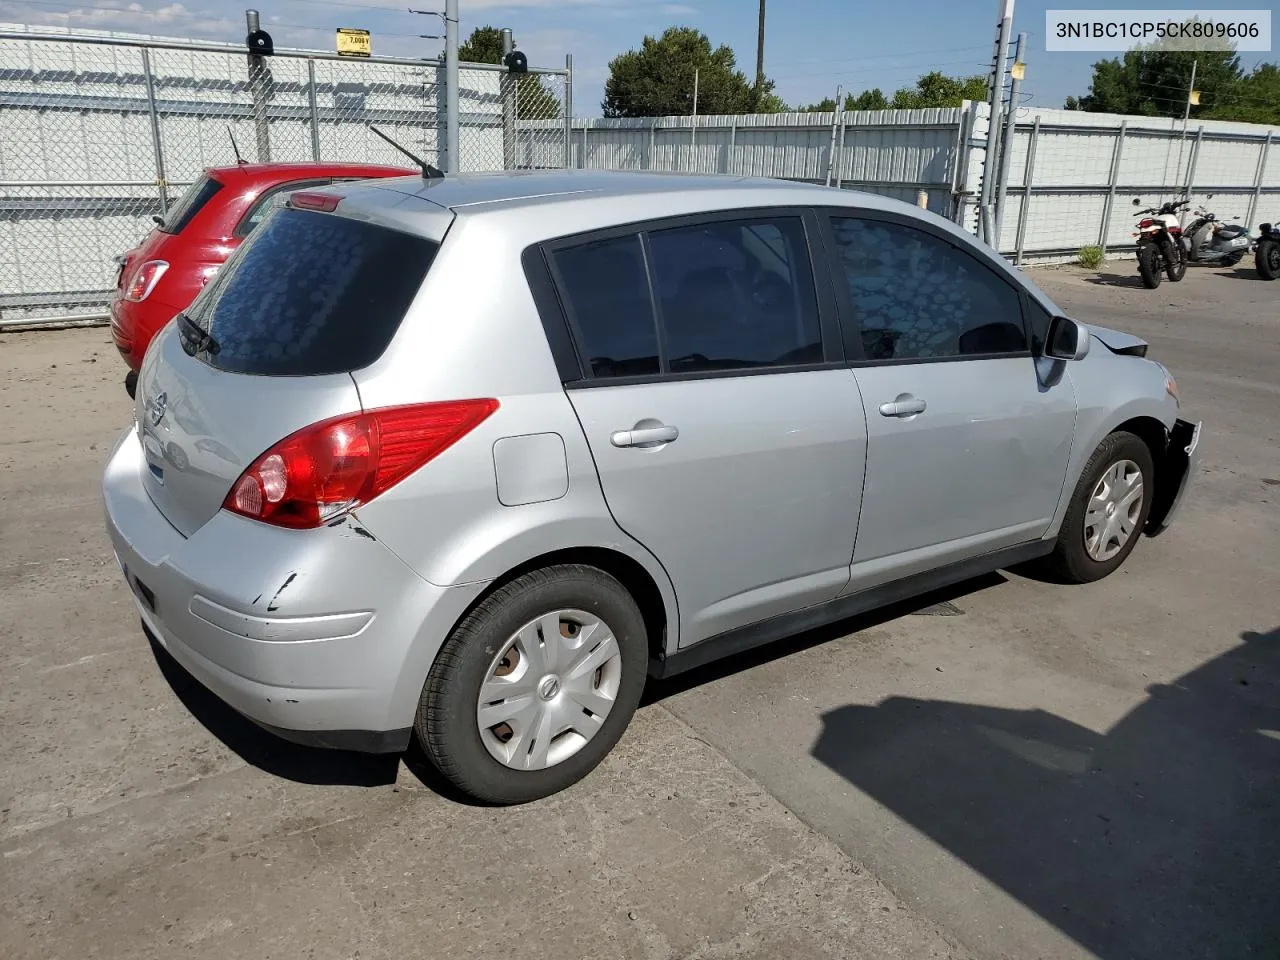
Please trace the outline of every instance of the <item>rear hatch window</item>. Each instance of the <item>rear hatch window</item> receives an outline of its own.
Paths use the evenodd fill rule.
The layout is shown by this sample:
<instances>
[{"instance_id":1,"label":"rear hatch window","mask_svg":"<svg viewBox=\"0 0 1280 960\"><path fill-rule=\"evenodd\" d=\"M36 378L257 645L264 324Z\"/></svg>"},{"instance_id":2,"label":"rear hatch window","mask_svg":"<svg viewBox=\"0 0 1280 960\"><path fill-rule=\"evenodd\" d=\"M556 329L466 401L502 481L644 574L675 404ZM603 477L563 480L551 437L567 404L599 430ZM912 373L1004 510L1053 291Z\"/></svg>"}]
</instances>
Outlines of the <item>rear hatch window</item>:
<instances>
[{"instance_id":1,"label":"rear hatch window","mask_svg":"<svg viewBox=\"0 0 1280 960\"><path fill-rule=\"evenodd\" d=\"M274 211L229 260L186 312L191 323L179 325L190 334L193 325L209 337L184 336L186 348L212 367L229 372L279 376L310 376L348 372L368 366L384 352L424 279L438 249L436 242L383 226L328 213L286 208Z\"/></svg>"},{"instance_id":2,"label":"rear hatch window","mask_svg":"<svg viewBox=\"0 0 1280 960\"><path fill-rule=\"evenodd\" d=\"M224 185L205 175L191 185L179 200L169 208L160 227L161 232L173 235L179 234Z\"/></svg>"}]
</instances>

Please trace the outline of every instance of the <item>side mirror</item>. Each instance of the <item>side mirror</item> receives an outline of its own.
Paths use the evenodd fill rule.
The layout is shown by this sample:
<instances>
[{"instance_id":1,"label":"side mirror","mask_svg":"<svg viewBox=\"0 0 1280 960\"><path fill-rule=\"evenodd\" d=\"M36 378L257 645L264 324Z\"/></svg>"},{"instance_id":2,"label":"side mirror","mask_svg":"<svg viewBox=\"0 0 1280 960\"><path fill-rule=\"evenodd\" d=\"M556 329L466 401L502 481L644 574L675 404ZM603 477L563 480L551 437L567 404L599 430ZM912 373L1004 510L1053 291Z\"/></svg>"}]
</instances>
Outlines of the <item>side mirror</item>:
<instances>
[{"instance_id":1,"label":"side mirror","mask_svg":"<svg viewBox=\"0 0 1280 960\"><path fill-rule=\"evenodd\" d=\"M1082 360L1087 356L1090 346L1090 334L1087 326L1064 316L1056 316L1051 321L1048 332L1044 352L1045 356L1062 360Z\"/></svg>"}]
</instances>

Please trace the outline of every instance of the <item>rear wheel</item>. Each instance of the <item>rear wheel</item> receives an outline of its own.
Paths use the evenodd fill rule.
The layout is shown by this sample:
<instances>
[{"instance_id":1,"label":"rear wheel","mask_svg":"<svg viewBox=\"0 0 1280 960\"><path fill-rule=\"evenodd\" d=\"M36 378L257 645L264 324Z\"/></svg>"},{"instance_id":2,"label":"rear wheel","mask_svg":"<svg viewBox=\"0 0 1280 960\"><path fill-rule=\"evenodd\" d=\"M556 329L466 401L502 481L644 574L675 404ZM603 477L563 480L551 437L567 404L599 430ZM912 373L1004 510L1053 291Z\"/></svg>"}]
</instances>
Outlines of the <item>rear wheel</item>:
<instances>
[{"instance_id":1,"label":"rear wheel","mask_svg":"<svg viewBox=\"0 0 1280 960\"><path fill-rule=\"evenodd\" d=\"M1178 282L1185 276L1187 265L1187 254L1181 242L1177 241L1172 241L1164 245L1163 250L1166 274L1169 280L1173 282Z\"/></svg>"},{"instance_id":2,"label":"rear wheel","mask_svg":"<svg viewBox=\"0 0 1280 960\"><path fill-rule=\"evenodd\" d=\"M1269 239L1265 239L1258 243L1255 256L1255 263L1258 274L1265 280L1274 280L1280 277L1280 241Z\"/></svg>"},{"instance_id":3,"label":"rear wheel","mask_svg":"<svg viewBox=\"0 0 1280 960\"><path fill-rule=\"evenodd\" d=\"M1223 262L1226 267L1233 267L1240 263L1244 256L1243 252L1238 253L1234 253L1228 256Z\"/></svg>"},{"instance_id":4,"label":"rear wheel","mask_svg":"<svg viewBox=\"0 0 1280 960\"><path fill-rule=\"evenodd\" d=\"M597 568L580 565L557 565L523 575L494 592L463 620L446 642L429 673L418 707L415 730L429 758L450 781L475 799L498 804L524 803L556 793L583 778L607 755L623 734L638 704L647 674L648 647L643 617L629 593L617 580Z\"/></svg>"},{"instance_id":5,"label":"rear wheel","mask_svg":"<svg viewBox=\"0 0 1280 960\"><path fill-rule=\"evenodd\" d=\"M1138 270L1144 286L1151 290L1158 287L1162 280L1161 258L1154 244L1147 243L1140 247L1138 251Z\"/></svg>"},{"instance_id":6,"label":"rear wheel","mask_svg":"<svg viewBox=\"0 0 1280 960\"><path fill-rule=\"evenodd\" d=\"M1154 468L1150 451L1145 442L1134 434L1122 431L1111 434L1102 442L1088 461L1073 493L1053 553L1046 559L1053 572L1068 582L1083 583L1102 579L1119 567L1133 550L1146 523L1154 491Z\"/></svg>"}]
</instances>

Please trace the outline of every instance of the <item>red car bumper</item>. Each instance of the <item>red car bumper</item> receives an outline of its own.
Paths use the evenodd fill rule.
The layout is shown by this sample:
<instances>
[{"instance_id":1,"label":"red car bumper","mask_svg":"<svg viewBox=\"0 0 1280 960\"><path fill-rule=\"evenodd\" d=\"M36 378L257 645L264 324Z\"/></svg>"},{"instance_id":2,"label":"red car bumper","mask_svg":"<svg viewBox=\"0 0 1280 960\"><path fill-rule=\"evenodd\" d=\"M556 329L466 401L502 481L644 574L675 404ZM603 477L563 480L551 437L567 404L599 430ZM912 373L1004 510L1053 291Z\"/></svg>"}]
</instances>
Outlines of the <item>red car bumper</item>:
<instances>
[{"instance_id":1,"label":"red car bumper","mask_svg":"<svg viewBox=\"0 0 1280 960\"><path fill-rule=\"evenodd\" d=\"M141 302L131 302L118 295L110 303L110 325L113 342L130 369L136 373L140 367L150 342L163 326L178 313L180 309L151 298Z\"/></svg>"}]
</instances>

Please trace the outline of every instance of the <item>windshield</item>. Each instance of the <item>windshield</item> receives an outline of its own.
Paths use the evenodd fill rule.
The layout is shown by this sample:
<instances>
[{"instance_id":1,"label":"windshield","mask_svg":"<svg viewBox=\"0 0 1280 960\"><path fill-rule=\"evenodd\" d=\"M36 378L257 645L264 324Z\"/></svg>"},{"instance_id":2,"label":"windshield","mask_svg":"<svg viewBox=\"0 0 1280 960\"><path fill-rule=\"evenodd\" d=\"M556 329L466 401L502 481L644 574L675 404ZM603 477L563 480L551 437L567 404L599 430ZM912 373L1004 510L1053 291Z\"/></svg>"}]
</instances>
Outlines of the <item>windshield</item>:
<instances>
[{"instance_id":1,"label":"windshield","mask_svg":"<svg viewBox=\"0 0 1280 960\"><path fill-rule=\"evenodd\" d=\"M183 338L188 350L210 365L230 372L266 375L305 376L347 372L369 365L387 348L431 264L439 245L431 240L370 223L331 214L285 208L272 212L227 262L188 310ZM191 326L206 335L190 334Z\"/></svg>"},{"instance_id":2,"label":"windshield","mask_svg":"<svg viewBox=\"0 0 1280 960\"><path fill-rule=\"evenodd\" d=\"M179 234L208 202L222 187L221 183L205 175L191 185L178 201L169 208L160 227L163 232L173 235Z\"/></svg>"}]
</instances>

